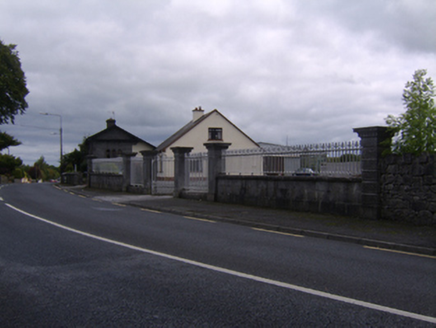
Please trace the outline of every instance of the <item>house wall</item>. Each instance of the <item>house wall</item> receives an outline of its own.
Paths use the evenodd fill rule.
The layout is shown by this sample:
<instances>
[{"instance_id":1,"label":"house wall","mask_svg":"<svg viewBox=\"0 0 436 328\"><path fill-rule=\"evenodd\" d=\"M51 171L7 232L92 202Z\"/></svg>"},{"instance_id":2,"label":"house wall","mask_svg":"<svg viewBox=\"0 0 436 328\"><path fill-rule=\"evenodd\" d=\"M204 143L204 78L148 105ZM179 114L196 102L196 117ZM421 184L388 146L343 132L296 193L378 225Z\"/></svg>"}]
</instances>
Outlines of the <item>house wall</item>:
<instances>
[{"instance_id":1,"label":"house wall","mask_svg":"<svg viewBox=\"0 0 436 328\"><path fill-rule=\"evenodd\" d=\"M217 176L216 201L226 203L233 203L246 205L268 207L308 212L327 213L351 216L357 216L360 214L361 202L361 179L357 178L350 179L342 178L314 177L284 177L262 176Z\"/></svg>"},{"instance_id":2,"label":"house wall","mask_svg":"<svg viewBox=\"0 0 436 328\"><path fill-rule=\"evenodd\" d=\"M107 157L106 152L108 149L112 151L114 149L117 154L120 153L131 153L132 151L132 147L131 143L127 142L115 141L95 141L90 143L90 146L89 153L92 154L98 158L105 158ZM110 157L116 157L114 156L110 155L112 156Z\"/></svg>"},{"instance_id":3,"label":"house wall","mask_svg":"<svg viewBox=\"0 0 436 328\"><path fill-rule=\"evenodd\" d=\"M177 140L169 147L165 150L165 154L171 158L173 154L170 148L175 147L194 147L191 153L206 152L206 149L204 143L208 141L208 129L213 127L222 128L223 134L223 141L226 142L231 143L230 149L245 149L258 148L258 146L234 126L225 119L217 112L211 114L208 118L201 122L190 131Z\"/></svg>"},{"instance_id":4,"label":"house wall","mask_svg":"<svg viewBox=\"0 0 436 328\"><path fill-rule=\"evenodd\" d=\"M143 151L149 151L154 150L154 148L147 144L143 142L139 142L136 144L132 145L132 148L131 152L139 154L136 156L140 156L140 152Z\"/></svg>"},{"instance_id":5,"label":"house wall","mask_svg":"<svg viewBox=\"0 0 436 328\"><path fill-rule=\"evenodd\" d=\"M436 175L435 154L423 154L419 156L413 156L409 154L403 155L389 155L383 159L381 167L381 189L382 217L394 221L404 221L424 225L436 225Z\"/></svg>"}]
</instances>

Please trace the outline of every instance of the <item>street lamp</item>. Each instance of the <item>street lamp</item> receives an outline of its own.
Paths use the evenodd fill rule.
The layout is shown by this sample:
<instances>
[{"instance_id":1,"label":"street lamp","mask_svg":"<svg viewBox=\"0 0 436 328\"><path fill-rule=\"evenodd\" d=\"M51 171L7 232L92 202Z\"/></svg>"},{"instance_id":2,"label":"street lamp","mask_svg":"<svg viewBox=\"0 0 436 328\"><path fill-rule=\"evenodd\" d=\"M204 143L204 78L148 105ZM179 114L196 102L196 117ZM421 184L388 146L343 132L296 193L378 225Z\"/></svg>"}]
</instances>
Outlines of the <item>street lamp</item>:
<instances>
[{"instance_id":1,"label":"street lamp","mask_svg":"<svg viewBox=\"0 0 436 328\"><path fill-rule=\"evenodd\" d=\"M62 116L58 114L46 113L39 113L42 115L46 115L55 116L59 117L60 121L60 127L59 131L60 137L60 174L62 174L62 162L63 150L62 133Z\"/></svg>"}]
</instances>

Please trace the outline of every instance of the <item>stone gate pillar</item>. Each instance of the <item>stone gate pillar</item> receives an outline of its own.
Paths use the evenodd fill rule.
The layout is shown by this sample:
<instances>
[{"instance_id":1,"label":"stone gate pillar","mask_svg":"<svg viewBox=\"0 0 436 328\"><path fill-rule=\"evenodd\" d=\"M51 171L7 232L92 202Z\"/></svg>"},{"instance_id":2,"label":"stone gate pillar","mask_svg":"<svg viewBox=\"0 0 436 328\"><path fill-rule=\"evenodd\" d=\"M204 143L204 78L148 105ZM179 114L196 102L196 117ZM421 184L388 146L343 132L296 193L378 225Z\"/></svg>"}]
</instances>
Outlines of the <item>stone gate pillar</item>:
<instances>
[{"instance_id":1,"label":"stone gate pillar","mask_svg":"<svg viewBox=\"0 0 436 328\"><path fill-rule=\"evenodd\" d=\"M157 154L157 151L153 150L149 150L145 151L140 151L140 152L143 157L143 177L144 193L147 194L152 194L152 187L153 171L153 167L152 163L153 159Z\"/></svg>"},{"instance_id":2,"label":"stone gate pillar","mask_svg":"<svg viewBox=\"0 0 436 328\"><path fill-rule=\"evenodd\" d=\"M135 151L134 153L125 153L122 155L123 159L123 178L122 191L125 192L130 185L131 181L131 157L135 156L136 155Z\"/></svg>"},{"instance_id":3,"label":"stone gate pillar","mask_svg":"<svg viewBox=\"0 0 436 328\"><path fill-rule=\"evenodd\" d=\"M383 151L390 146L381 144L393 135L388 131L388 127L364 127L362 128L356 128L352 130L357 133L361 139L362 153L361 161L362 179L361 212L361 216L364 218L377 220L381 218L381 160Z\"/></svg>"},{"instance_id":4,"label":"stone gate pillar","mask_svg":"<svg viewBox=\"0 0 436 328\"><path fill-rule=\"evenodd\" d=\"M203 144L207 148L208 154L208 188L207 201L215 201L216 191L216 179L218 175L224 171L224 164L222 160L222 151L227 149L232 143L216 142L207 142Z\"/></svg>"},{"instance_id":5,"label":"stone gate pillar","mask_svg":"<svg viewBox=\"0 0 436 328\"><path fill-rule=\"evenodd\" d=\"M189 179L189 172L186 171L185 156L186 154L192 151L193 147L173 147L169 148L174 152L174 192L173 197L179 198L181 193L185 187L187 183L187 179Z\"/></svg>"}]
</instances>

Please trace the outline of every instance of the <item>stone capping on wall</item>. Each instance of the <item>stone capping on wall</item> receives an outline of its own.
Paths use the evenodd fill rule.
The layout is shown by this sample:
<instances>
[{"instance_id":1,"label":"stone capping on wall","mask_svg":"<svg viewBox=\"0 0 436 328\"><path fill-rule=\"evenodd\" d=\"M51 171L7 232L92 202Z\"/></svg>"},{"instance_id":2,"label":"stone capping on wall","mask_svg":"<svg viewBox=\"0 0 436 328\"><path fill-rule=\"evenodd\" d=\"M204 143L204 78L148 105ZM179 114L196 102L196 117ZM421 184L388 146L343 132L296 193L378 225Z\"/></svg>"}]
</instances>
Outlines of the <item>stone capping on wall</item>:
<instances>
[{"instance_id":1,"label":"stone capping on wall","mask_svg":"<svg viewBox=\"0 0 436 328\"><path fill-rule=\"evenodd\" d=\"M382 163L381 187L382 217L392 221L399 221L413 223L419 225L436 225L436 154L425 153L417 156L411 154L397 155L389 155L383 158Z\"/></svg>"}]
</instances>

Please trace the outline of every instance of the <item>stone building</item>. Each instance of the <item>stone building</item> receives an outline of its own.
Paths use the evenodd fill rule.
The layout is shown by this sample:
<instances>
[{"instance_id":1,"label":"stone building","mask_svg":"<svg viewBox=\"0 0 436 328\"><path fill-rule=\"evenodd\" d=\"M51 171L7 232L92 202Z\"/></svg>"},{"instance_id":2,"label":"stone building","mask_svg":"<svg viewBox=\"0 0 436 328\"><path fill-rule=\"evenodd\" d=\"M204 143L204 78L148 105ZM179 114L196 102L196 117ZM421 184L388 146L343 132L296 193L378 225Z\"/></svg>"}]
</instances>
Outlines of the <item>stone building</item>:
<instances>
[{"instance_id":1,"label":"stone building","mask_svg":"<svg viewBox=\"0 0 436 328\"><path fill-rule=\"evenodd\" d=\"M97 158L109 158L118 157L124 154L138 153L141 151L150 150L154 150L156 147L134 135L116 125L116 121L111 118L106 121L107 125L107 128L89 137L85 140L88 150L88 155L91 155Z\"/></svg>"}]
</instances>

